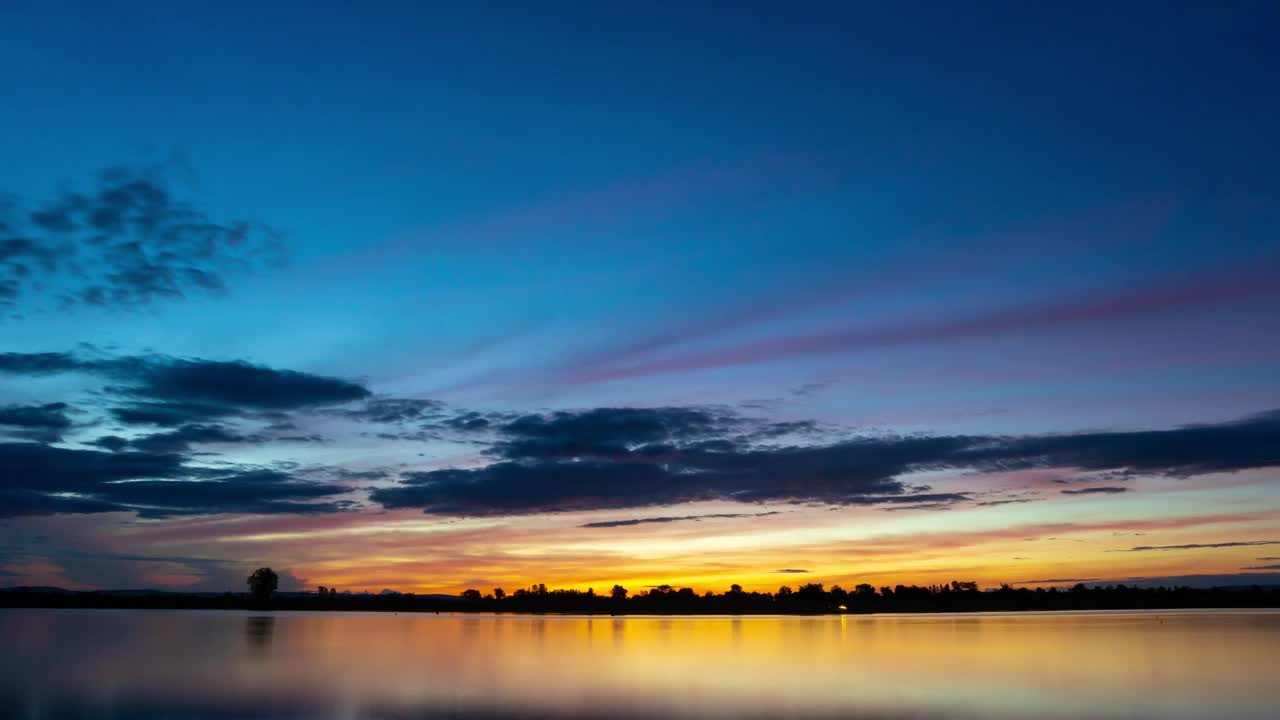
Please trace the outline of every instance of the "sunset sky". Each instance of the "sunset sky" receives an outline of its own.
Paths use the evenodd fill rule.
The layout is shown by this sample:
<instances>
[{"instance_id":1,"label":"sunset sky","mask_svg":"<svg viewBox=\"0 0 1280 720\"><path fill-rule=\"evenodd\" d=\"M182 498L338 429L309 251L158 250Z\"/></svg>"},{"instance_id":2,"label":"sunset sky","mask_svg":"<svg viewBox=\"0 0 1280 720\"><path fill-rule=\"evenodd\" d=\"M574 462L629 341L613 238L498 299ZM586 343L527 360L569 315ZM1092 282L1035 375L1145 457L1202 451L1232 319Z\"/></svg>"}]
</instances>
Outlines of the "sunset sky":
<instances>
[{"instance_id":1,"label":"sunset sky","mask_svg":"<svg viewBox=\"0 0 1280 720\"><path fill-rule=\"evenodd\" d=\"M1280 581L1280 31L1277 3L810 3L518 3L309 5L306 10L259 10L252 4L18 2L0 4L0 586L238 590L260 564L282 570L282 587L455 593L465 588L690 586L699 589L972 581L1036 586L1124 580L1202 584Z\"/></svg>"}]
</instances>

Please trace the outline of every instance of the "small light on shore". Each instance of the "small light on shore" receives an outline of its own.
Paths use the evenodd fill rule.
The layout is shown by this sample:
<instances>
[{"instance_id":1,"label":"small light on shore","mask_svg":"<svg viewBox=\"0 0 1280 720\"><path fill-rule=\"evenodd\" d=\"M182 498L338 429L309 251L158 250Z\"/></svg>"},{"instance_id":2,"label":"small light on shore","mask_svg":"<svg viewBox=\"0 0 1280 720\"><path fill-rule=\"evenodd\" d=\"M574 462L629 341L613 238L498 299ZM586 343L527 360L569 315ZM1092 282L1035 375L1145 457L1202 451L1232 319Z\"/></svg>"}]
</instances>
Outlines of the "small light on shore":
<instances>
[{"instance_id":1,"label":"small light on shore","mask_svg":"<svg viewBox=\"0 0 1280 720\"><path fill-rule=\"evenodd\" d=\"M844 605L839 605L838 608L841 612L847 611L847 607Z\"/></svg>"}]
</instances>

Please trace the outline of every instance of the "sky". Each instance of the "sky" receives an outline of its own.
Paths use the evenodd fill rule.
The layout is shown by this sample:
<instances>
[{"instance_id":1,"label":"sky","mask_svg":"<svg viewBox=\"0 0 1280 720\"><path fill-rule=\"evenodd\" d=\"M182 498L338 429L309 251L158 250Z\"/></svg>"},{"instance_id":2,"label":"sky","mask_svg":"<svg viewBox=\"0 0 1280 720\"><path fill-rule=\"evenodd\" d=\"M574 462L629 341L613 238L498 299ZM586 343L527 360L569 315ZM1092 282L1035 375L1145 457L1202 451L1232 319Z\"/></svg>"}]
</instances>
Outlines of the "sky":
<instances>
[{"instance_id":1,"label":"sky","mask_svg":"<svg viewBox=\"0 0 1280 720\"><path fill-rule=\"evenodd\" d=\"M457 592L464 588L678 586L772 590L783 584L925 584L956 579L1032 586L1119 581L1199 583L1280 582L1280 95L1271 86L1280 66L1280 11L1274 3L517 3L327 4L18 2L0 6L0 586L240 590L254 566L276 567L284 588Z\"/></svg>"}]
</instances>

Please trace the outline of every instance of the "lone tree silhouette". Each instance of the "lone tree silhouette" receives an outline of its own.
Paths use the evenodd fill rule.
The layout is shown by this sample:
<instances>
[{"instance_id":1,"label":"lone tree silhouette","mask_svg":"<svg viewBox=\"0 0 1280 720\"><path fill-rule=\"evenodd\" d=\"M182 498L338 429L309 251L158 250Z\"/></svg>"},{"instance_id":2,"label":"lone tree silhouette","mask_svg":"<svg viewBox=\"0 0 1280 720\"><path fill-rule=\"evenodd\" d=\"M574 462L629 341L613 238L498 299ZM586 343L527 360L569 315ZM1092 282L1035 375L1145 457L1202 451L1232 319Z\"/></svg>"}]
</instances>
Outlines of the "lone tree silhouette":
<instances>
[{"instance_id":1,"label":"lone tree silhouette","mask_svg":"<svg viewBox=\"0 0 1280 720\"><path fill-rule=\"evenodd\" d=\"M269 567L263 567L254 571L247 579L247 583L251 592L255 598L265 601L275 592L278 586L278 574Z\"/></svg>"}]
</instances>

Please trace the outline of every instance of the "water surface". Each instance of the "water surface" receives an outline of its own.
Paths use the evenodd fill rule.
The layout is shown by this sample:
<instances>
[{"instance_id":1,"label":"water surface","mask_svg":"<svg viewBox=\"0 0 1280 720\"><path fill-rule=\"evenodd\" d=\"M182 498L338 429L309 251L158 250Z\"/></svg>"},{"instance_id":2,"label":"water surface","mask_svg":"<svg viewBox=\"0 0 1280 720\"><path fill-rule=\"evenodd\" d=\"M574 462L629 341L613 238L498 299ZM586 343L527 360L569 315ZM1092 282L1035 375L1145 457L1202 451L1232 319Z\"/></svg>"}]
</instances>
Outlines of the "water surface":
<instances>
[{"instance_id":1,"label":"water surface","mask_svg":"<svg viewBox=\"0 0 1280 720\"><path fill-rule=\"evenodd\" d=\"M0 634L7 647L0 660L0 718L68 718L328 718L629 717L1112 718L1274 718L1280 703L1280 613L1252 611L785 617L596 617L319 613L254 613L179 611L0 610Z\"/></svg>"}]
</instances>

